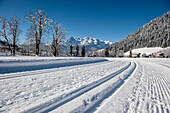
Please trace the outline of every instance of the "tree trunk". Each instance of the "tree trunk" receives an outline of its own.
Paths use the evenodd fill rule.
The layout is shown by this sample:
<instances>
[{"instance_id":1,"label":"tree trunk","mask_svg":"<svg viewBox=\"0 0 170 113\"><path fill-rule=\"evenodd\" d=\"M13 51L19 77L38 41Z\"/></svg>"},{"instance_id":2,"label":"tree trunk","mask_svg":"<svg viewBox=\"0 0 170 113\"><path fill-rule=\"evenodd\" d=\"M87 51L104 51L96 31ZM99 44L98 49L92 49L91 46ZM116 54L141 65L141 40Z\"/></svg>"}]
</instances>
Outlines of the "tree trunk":
<instances>
[{"instance_id":1,"label":"tree trunk","mask_svg":"<svg viewBox=\"0 0 170 113\"><path fill-rule=\"evenodd\" d=\"M13 56L15 56L15 51L16 41L16 37L14 35L13 40Z\"/></svg>"},{"instance_id":2,"label":"tree trunk","mask_svg":"<svg viewBox=\"0 0 170 113\"><path fill-rule=\"evenodd\" d=\"M56 46L54 49L54 56L57 56Z\"/></svg>"},{"instance_id":3,"label":"tree trunk","mask_svg":"<svg viewBox=\"0 0 170 113\"><path fill-rule=\"evenodd\" d=\"M7 36L5 36L5 38L7 42L9 51L11 51L11 55L12 55L12 51L11 46L7 38Z\"/></svg>"},{"instance_id":4,"label":"tree trunk","mask_svg":"<svg viewBox=\"0 0 170 113\"><path fill-rule=\"evenodd\" d=\"M38 57L39 53L39 44L37 42L36 47L36 54Z\"/></svg>"},{"instance_id":5,"label":"tree trunk","mask_svg":"<svg viewBox=\"0 0 170 113\"><path fill-rule=\"evenodd\" d=\"M37 30L35 34L36 42L35 46L36 48L35 53L37 57L39 54L39 46L38 35Z\"/></svg>"}]
</instances>

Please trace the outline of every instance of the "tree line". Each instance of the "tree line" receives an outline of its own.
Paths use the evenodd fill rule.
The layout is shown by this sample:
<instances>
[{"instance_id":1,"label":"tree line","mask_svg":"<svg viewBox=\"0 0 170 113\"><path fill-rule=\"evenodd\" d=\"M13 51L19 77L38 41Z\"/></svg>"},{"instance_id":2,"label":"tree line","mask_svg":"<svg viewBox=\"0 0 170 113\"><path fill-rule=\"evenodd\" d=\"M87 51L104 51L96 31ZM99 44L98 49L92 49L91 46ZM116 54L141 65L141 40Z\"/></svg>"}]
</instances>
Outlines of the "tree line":
<instances>
[{"instance_id":1,"label":"tree line","mask_svg":"<svg viewBox=\"0 0 170 113\"><path fill-rule=\"evenodd\" d=\"M85 57L86 52L85 47L86 46L82 46L81 49L81 56L79 53L79 47L80 49L79 45L76 45L75 50L76 48L76 52L73 52L74 47L71 45L70 46L70 56L80 56Z\"/></svg>"},{"instance_id":2,"label":"tree line","mask_svg":"<svg viewBox=\"0 0 170 113\"><path fill-rule=\"evenodd\" d=\"M9 51L11 51L11 54L14 55L15 55L15 49L18 35L22 32L19 28L19 26L21 19L17 18L16 16L12 16L8 21L6 17L1 17L0 20L1 29L0 32L0 36L4 38L6 40L8 47ZM13 43L11 44L11 42L9 38L9 36L12 36L12 41ZM12 48L11 46L12 46L14 47Z\"/></svg>"},{"instance_id":3,"label":"tree line","mask_svg":"<svg viewBox=\"0 0 170 113\"><path fill-rule=\"evenodd\" d=\"M111 45L110 47L106 48L105 49L106 53L105 56L115 57L120 56L121 56L126 52L133 49L147 47L160 47L165 48L170 46L170 11L166 13L161 17L159 17L146 24L141 28L131 34L124 39ZM108 50L109 54L108 56L107 52Z\"/></svg>"},{"instance_id":4,"label":"tree line","mask_svg":"<svg viewBox=\"0 0 170 113\"><path fill-rule=\"evenodd\" d=\"M62 25L54 21L52 18L48 17L47 13L42 9L36 9L31 13L27 14L24 18L30 25L26 35L28 43L34 47L35 56L40 54L40 46L42 39L42 38L44 35L47 39L49 36L49 34L51 34L50 37L52 37L52 43L50 48L52 52L53 56L55 56L59 55L59 51L61 48L61 44L64 43L65 36L66 32ZM16 47L16 43L18 40L18 38L17 38L22 31L22 30L19 29L19 26L21 22L21 20L19 17L13 16L9 18L11 19L7 19L7 17L0 17L0 37L3 37L6 41L8 46L8 50L11 51L11 55L15 56ZM12 41L11 39L12 36Z\"/></svg>"}]
</instances>

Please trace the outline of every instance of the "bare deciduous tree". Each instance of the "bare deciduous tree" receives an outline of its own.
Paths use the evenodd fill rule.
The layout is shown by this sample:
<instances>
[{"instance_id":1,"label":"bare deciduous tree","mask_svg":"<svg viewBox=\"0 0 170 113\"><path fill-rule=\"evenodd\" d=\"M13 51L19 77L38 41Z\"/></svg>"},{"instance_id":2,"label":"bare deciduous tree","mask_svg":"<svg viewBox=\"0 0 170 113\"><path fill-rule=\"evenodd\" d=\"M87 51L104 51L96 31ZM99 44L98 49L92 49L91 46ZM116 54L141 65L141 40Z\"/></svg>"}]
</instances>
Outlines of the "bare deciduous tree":
<instances>
[{"instance_id":1,"label":"bare deciduous tree","mask_svg":"<svg viewBox=\"0 0 170 113\"><path fill-rule=\"evenodd\" d=\"M9 24L9 35L12 35L13 39L13 56L15 56L15 50L17 39L17 38L22 31L19 29L19 26L21 19L17 18L16 16L12 16L10 19Z\"/></svg>"},{"instance_id":2,"label":"bare deciduous tree","mask_svg":"<svg viewBox=\"0 0 170 113\"><path fill-rule=\"evenodd\" d=\"M26 38L28 47L28 52L32 51L33 52L34 51L35 53L35 45L36 41L35 38L35 28L33 26L29 26L31 27L29 28L26 35L27 39Z\"/></svg>"},{"instance_id":3,"label":"bare deciduous tree","mask_svg":"<svg viewBox=\"0 0 170 113\"><path fill-rule=\"evenodd\" d=\"M10 41L9 43L9 38L7 37L8 33L8 28L9 28L8 24L7 19L6 17L1 17L0 20L1 29L0 30L0 36L4 37L8 45L8 48L10 52L11 50L11 54L12 56L12 51Z\"/></svg>"},{"instance_id":4,"label":"bare deciduous tree","mask_svg":"<svg viewBox=\"0 0 170 113\"><path fill-rule=\"evenodd\" d=\"M32 24L32 25L34 29L33 28L35 41L36 43L35 42L36 49L36 55L39 55L40 46L41 40L43 35L46 35L46 33L49 29L48 25L52 22L52 19L47 17L47 13L44 12L43 9L39 9L35 10L33 14L29 14L26 16L25 17L26 20L31 24Z\"/></svg>"},{"instance_id":5,"label":"bare deciduous tree","mask_svg":"<svg viewBox=\"0 0 170 113\"><path fill-rule=\"evenodd\" d=\"M65 37L65 29L62 28L61 24L55 24L55 22L52 26L53 39L51 49L54 56L55 56L59 55L60 45L65 42L63 40Z\"/></svg>"}]
</instances>

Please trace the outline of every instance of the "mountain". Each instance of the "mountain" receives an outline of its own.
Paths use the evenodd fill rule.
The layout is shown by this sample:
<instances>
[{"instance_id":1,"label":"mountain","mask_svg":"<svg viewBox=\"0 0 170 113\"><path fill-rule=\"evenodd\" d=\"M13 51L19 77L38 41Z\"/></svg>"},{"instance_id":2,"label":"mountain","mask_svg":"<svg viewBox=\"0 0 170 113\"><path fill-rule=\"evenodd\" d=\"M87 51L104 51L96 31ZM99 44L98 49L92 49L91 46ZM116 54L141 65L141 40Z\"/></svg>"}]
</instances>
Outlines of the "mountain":
<instances>
[{"instance_id":1,"label":"mountain","mask_svg":"<svg viewBox=\"0 0 170 113\"><path fill-rule=\"evenodd\" d=\"M8 47L8 45L6 41L2 41L0 38L0 47Z\"/></svg>"},{"instance_id":2,"label":"mountain","mask_svg":"<svg viewBox=\"0 0 170 113\"><path fill-rule=\"evenodd\" d=\"M109 47L112 43L113 42L105 41L101 40L101 41L98 39L90 37L78 38L71 37L67 40L66 41L65 46L69 47L70 45L74 46L79 45L81 48L81 46L85 46L88 51L91 51L91 49L95 50L96 49L102 49L106 47Z\"/></svg>"},{"instance_id":3,"label":"mountain","mask_svg":"<svg viewBox=\"0 0 170 113\"><path fill-rule=\"evenodd\" d=\"M109 49L110 56L114 56L112 57L119 56L121 54L126 52L132 49L148 47L160 47L165 48L169 46L170 46L170 11L166 13L161 17L159 17L150 21L150 22L144 25L143 26L143 27L137 30L128 36L124 39L119 41L119 42L114 43L110 46L109 47L108 51Z\"/></svg>"},{"instance_id":4,"label":"mountain","mask_svg":"<svg viewBox=\"0 0 170 113\"><path fill-rule=\"evenodd\" d=\"M0 39L0 47L4 47L8 48L8 46L7 42ZM10 44L11 47L13 47L13 44ZM18 45L15 45L15 47L18 47Z\"/></svg>"}]
</instances>

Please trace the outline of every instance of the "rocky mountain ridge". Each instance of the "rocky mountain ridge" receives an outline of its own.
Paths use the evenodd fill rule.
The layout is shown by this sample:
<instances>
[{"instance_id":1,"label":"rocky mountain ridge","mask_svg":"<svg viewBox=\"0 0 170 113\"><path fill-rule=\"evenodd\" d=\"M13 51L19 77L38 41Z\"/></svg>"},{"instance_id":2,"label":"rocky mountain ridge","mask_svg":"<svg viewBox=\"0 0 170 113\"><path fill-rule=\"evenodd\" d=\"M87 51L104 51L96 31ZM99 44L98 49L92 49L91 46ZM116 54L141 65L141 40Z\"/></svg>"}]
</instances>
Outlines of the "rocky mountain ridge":
<instances>
[{"instance_id":1,"label":"rocky mountain ridge","mask_svg":"<svg viewBox=\"0 0 170 113\"><path fill-rule=\"evenodd\" d=\"M65 46L69 47L70 45L74 46L79 45L81 48L81 46L85 46L88 51L91 51L91 49L95 49L93 50L98 49L105 49L103 48L108 47L113 43L109 41L105 41L90 37L78 38L71 37L67 40L66 41Z\"/></svg>"}]
</instances>

